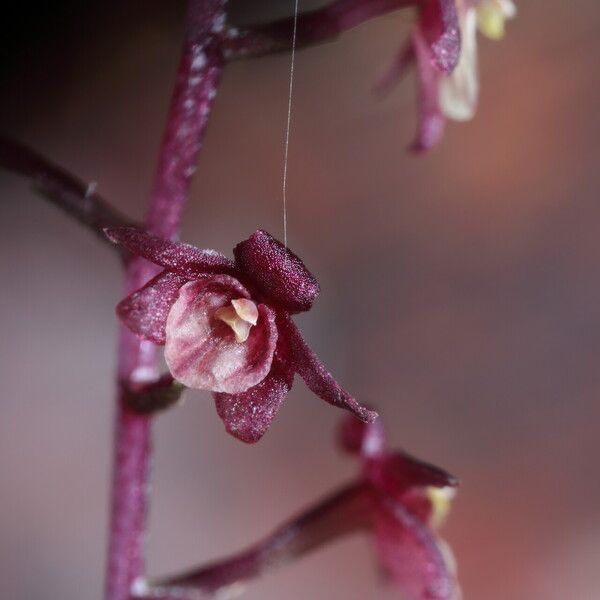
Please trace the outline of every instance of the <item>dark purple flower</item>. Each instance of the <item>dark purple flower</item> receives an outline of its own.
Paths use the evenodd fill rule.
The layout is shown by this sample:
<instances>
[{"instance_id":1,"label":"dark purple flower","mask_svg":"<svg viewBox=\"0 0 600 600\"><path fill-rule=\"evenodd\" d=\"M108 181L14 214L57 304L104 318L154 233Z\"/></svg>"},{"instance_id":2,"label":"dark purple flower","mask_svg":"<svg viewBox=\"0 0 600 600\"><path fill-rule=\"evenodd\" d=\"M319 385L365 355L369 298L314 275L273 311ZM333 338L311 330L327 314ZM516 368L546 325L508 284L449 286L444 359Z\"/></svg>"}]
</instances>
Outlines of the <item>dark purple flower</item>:
<instances>
[{"instance_id":1,"label":"dark purple flower","mask_svg":"<svg viewBox=\"0 0 600 600\"><path fill-rule=\"evenodd\" d=\"M174 379L189 387L213 392L217 410L229 433L249 444L258 441L266 431L292 385L294 374L299 374L314 393L327 402L346 409L367 423L378 415L360 406L336 381L307 344L291 318L292 314L310 309L320 290L318 283L299 258L266 232L259 230L234 248L234 262L213 250L201 250L189 245L165 240L132 228L114 228L106 230L107 236L130 252L161 266L164 270L142 288L123 300L117 307L118 316L134 333L165 347L165 360Z\"/></svg>"},{"instance_id":2,"label":"dark purple flower","mask_svg":"<svg viewBox=\"0 0 600 600\"><path fill-rule=\"evenodd\" d=\"M390 70L380 84L382 91L391 88L411 64L415 64L417 72L419 117L417 135L411 149L418 152L429 150L439 142L442 136L447 118L459 121L470 120L475 114L479 89L477 66L477 30L493 40L503 37L505 21L516 14L516 8L512 0L424 0L421 4L418 21L407 44Z\"/></svg>"},{"instance_id":3,"label":"dark purple flower","mask_svg":"<svg viewBox=\"0 0 600 600\"><path fill-rule=\"evenodd\" d=\"M340 431L340 443L344 450L359 457L362 462L363 475L368 485L370 519L376 552L385 570L410 600L459 600L460 590L456 577L456 568L452 554L446 543L438 537L435 531L443 522L447 514L458 482L455 478L439 468L419 460L404 452L391 452L386 448L384 434L380 419L368 425L355 420L345 420Z\"/></svg>"}]
</instances>

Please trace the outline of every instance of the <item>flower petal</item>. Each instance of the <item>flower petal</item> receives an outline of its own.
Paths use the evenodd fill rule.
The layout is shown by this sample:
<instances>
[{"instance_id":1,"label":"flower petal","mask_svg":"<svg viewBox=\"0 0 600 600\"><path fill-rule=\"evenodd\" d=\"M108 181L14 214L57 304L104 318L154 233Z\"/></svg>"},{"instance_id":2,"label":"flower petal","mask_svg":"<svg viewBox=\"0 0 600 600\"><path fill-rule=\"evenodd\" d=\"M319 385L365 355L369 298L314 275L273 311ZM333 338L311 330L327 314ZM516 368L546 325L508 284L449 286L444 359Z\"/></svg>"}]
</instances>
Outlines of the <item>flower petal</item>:
<instances>
[{"instance_id":1,"label":"flower petal","mask_svg":"<svg viewBox=\"0 0 600 600\"><path fill-rule=\"evenodd\" d=\"M179 289L186 283L188 279L167 271L162 271L142 288L133 293L118 304L116 310L117 314L121 320L130 330L144 338L160 345L165 344L165 328L168 315L179 294Z\"/></svg>"},{"instance_id":2,"label":"flower petal","mask_svg":"<svg viewBox=\"0 0 600 600\"><path fill-rule=\"evenodd\" d=\"M442 78L440 85L440 107L445 116L453 120L462 121L471 119L475 115L479 91L477 60L477 16L474 9L461 10L462 49L459 63L455 70L448 76Z\"/></svg>"},{"instance_id":3,"label":"flower petal","mask_svg":"<svg viewBox=\"0 0 600 600\"><path fill-rule=\"evenodd\" d=\"M398 503L381 500L374 515L374 534L376 551L385 568L409 600L460 600L460 591L456 578L454 563L446 544L437 538L421 521L412 515Z\"/></svg>"},{"instance_id":4,"label":"flower petal","mask_svg":"<svg viewBox=\"0 0 600 600\"><path fill-rule=\"evenodd\" d=\"M259 315L257 323L251 330L248 339L241 343L236 341L233 330L214 315L218 309L229 304L232 299L249 298L249 293L239 281L227 275L216 275L189 282L182 287L177 300L168 315L166 329L165 359L172 375L179 381L188 387L232 394L242 393L263 380L270 370L278 336L274 312L264 304L258 306Z\"/></svg>"},{"instance_id":5,"label":"flower petal","mask_svg":"<svg viewBox=\"0 0 600 600\"><path fill-rule=\"evenodd\" d=\"M309 310L320 291L319 284L300 259L280 242L263 230L257 230L252 236L237 245L233 251L238 267L266 295L285 310L293 313Z\"/></svg>"},{"instance_id":6,"label":"flower petal","mask_svg":"<svg viewBox=\"0 0 600 600\"><path fill-rule=\"evenodd\" d=\"M233 262L221 254L213 250L201 250L191 245L170 241L133 228L123 227L105 229L105 233L110 240L122 246L135 255L140 256L166 269L189 279L208 273L228 273L233 271Z\"/></svg>"},{"instance_id":7,"label":"flower petal","mask_svg":"<svg viewBox=\"0 0 600 600\"><path fill-rule=\"evenodd\" d=\"M412 42L415 54L417 70L418 90L418 110L419 114L417 136L411 148L414 152L423 152L431 149L441 140L445 125L445 119L441 111L439 103L439 85L441 74L432 67L430 51L421 33L417 29L412 36Z\"/></svg>"},{"instance_id":8,"label":"flower petal","mask_svg":"<svg viewBox=\"0 0 600 600\"><path fill-rule=\"evenodd\" d=\"M415 53L413 43L409 41L395 57L393 62L377 81L374 87L374 91L380 95L386 95L397 85L408 69L415 61Z\"/></svg>"},{"instance_id":9,"label":"flower petal","mask_svg":"<svg viewBox=\"0 0 600 600\"><path fill-rule=\"evenodd\" d=\"M280 335L284 335L286 343L288 356L294 369L302 378L310 390L322 399L331 404L350 411L360 419L366 422L372 422L378 417L377 413L369 410L362 406L340 386L317 356L310 348L290 316L284 313L279 313L277 322Z\"/></svg>"},{"instance_id":10,"label":"flower petal","mask_svg":"<svg viewBox=\"0 0 600 600\"><path fill-rule=\"evenodd\" d=\"M293 374L284 368L276 359L269 373L260 383L244 392L237 394L214 393L215 403L218 414L225 424L227 432L242 441L248 443L255 443L264 435L292 386Z\"/></svg>"},{"instance_id":11,"label":"flower petal","mask_svg":"<svg viewBox=\"0 0 600 600\"><path fill-rule=\"evenodd\" d=\"M458 63L461 52L461 34L456 6L456 0L427 0L423 4L419 26L422 32L430 53L430 59L435 68L445 73L451 73Z\"/></svg>"}]
</instances>

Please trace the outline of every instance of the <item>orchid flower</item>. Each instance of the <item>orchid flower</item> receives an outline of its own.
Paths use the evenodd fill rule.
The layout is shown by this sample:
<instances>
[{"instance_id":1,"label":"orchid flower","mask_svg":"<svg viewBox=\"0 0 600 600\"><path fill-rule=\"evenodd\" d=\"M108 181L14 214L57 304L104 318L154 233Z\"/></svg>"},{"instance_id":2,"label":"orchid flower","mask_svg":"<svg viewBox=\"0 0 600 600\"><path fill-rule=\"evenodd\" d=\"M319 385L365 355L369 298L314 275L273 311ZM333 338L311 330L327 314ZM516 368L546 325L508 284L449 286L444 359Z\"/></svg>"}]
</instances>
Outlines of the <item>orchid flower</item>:
<instances>
[{"instance_id":1,"label":"orchid flower","mask_svg":"<svg viewBox=\"0 0 600 600\"><path fill-rule=\"evenodd\" d=\"M455 478L437 467L421 461L402 451L392 452L387 449L381 418L370 424L365 424L355 420L345 420L340 431L340 445L345 451L361 458L364 479L369 483L374 500L371 514L375 549L384 569L410 600L459 600L461 593L456 577L456 565L449 547L435 532L445 522L458 482Z\"/></svg>"},{"instance_id":2,"label":"orchid flower","mask_svg":"<svg viewBox=\"0 0 600 600\"><path fill-rule=\"evenodd\" d=\"M224 54L229 59L255 57L289 49L294 30L298 48L333 40L342 33L376 16L411 7L417 12L417 22L409 39L377 87L381 92L390 89L406 71L409 65L415 64L417 69L419 114L417 136L411 147L416 152L429 150L439 142L442 136L447 118L462 121L472 118L476 108L478 92L477 63L477 30L493 40L504 36L505 21L515 16L516 8L512 0L335 0L325 6L300 14L296 23L294 19L286 18L268 24L242 29L228 27L223 37Z\"/></svg>"},{"instance_id":3,"label":"orchid flower","mask_svg":"<svg viewBox=\"0 0 600 600\"><path fill-rule=\"evenodd\" d=\"M420 16L409 41L391 68L379 84L379 90L385 91L392 87L404 73L408 65L415 63L417 71L418 87L419 120L417 134L411 149L418 152L429 150L439 142L443 134L446 119L461 121L470 120L475 114L479 91L477 59L477 30L490 39L498 40L504 36L506 20L516 16L516 7L512 0L452 0L452 7L446 7L450 16L454 11L460 31L460 51L458 60L453 69L444 69L439 60L439 52L430 40L439 38L440 21L429 8L432 2L424 2L420 12Z\"/></svg>"},{"instance_id":4,"label":"orchid flower","mask_svg":"<svg viewBox=\"0 0 600 600\"><path fill-rule=\"evenodd\" d=\"M360 458L360 474L352 482L316 503L278 528L270 535L248 549L223 560L176 575L150 581L142 598L188 599L207 596L226 597L231 590L242 591L248 581L301 557L343 536L357 532L367 533L372 539L377 556L383 569L407 600L460 600L455 564L450 549L437 533L448 513L457 483L455 478L441 469L417 459L402 451L392 452L386 447L381 418L367 425L351 416L343 420L339 438L341 449Z\"/></svg>"},{"instance_id":5,"label":"orchid flower","mask_svg":"<svg viewBox=\"0 0 600 600\"><path fill-rule=\"evenodd\" d=\"M302 377L311 391L327 402L346 409L368 423L378 416L363 407L340 386L308 345L292 319L293 314L309 310L320 291L319 284L297 256L264 231L259 230L234 248L234 262L214 250L202 250L186 244L168 241L132 228L120 227L105 230L109 238L133 254L147 259L164 269L152 280L119 303L116 312L129 329L143 338L165 347L165 360L173 379L188 387L213 392L218 413L230 434L247 443L257 442L266 431L291 387L295 372Z\"/></svg>"}]
</instances>

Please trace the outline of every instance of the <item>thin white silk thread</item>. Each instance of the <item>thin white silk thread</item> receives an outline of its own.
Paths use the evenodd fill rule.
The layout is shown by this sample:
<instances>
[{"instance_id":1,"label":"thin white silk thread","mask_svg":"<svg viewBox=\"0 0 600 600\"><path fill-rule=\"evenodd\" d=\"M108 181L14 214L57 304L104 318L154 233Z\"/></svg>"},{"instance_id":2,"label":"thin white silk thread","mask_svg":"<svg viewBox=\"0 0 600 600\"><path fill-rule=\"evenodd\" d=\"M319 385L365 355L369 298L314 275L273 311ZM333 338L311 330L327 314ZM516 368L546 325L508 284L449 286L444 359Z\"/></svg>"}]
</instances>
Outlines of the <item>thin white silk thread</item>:
<instances>
[{"instance_id":1,"label":"thin white silk thread","mask_svg":"<svg viewBox=\"0 0 600 600\"><path fill-rule=\"evenodd\" d=\"M289 84L288 105L287 121L286 128L284 150L284 157L283 176L282 191L283 213L284 245L287 250L287 183L288 165L289 145L291 124L292 104L293 91L296 47L297 31L299 8L299 0L295 0L294 11L291 58Z\"/></svg>"}]
</instances>

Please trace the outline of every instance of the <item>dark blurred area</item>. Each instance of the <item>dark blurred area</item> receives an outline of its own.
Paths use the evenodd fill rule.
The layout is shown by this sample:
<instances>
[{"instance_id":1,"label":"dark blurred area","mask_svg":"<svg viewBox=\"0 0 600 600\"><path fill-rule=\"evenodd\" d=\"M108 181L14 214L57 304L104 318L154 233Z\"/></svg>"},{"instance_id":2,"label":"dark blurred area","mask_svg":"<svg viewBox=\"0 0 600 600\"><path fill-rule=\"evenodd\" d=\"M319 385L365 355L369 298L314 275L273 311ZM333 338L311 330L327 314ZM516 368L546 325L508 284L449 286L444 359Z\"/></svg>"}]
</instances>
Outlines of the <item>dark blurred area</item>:
<instances>
[{"instance_id":1,"label":"dark blurred area","mask_svg":"<svg viewBox=\"0 0 600 600\"><path fill-rule=\"evenodd\" d=\"M456 552L465 598L480 600L590 600L600 597L600 483L596 458L599 429L600 283L599 57L600 5L591 1L530 0L522 3L502 43L480 39L481 101L474 122L450 125L443 145L429 156L414 158L405 152L415 128L414 79L408 78L385 100L374 97L371 86L390 63L410 28L410 13L402 12L363 25L334 43L302 51L297 56L288 184L288 240L321 282L322 294L311 314L298 318L308 339L341 382L362 401L379 407L393 443L458 475L463 483L444 533ZM116 336L114 306L121 296L118 260L92 236L36 196L21 180L0 172L0 252L2 351L0 422L0 599L100 599L108 510ZM141 2L29 2L2 7L0 129L64 165L134 218L144 214L181 41L184 2L148 0ZM311 396L299 380L269 432L257 446L247 447L226 435L208 394L190 393L184 405L157 419L148 569L161 574L232 552L264 535L276 524L353 476L355 465L334 451L333 434L341 413ZM188 242L229 253L234 244L260 226L282 237L281 181L290 56L284 55L228 65L199 163L182 236ZM379 580L368 539L357 537L340 542L252 585L245 598L333 599L395 598L398 594ZM246 22L289 13L293 2L239 2L233 4L233 19Z\"/></svg>"}]
</instances>

